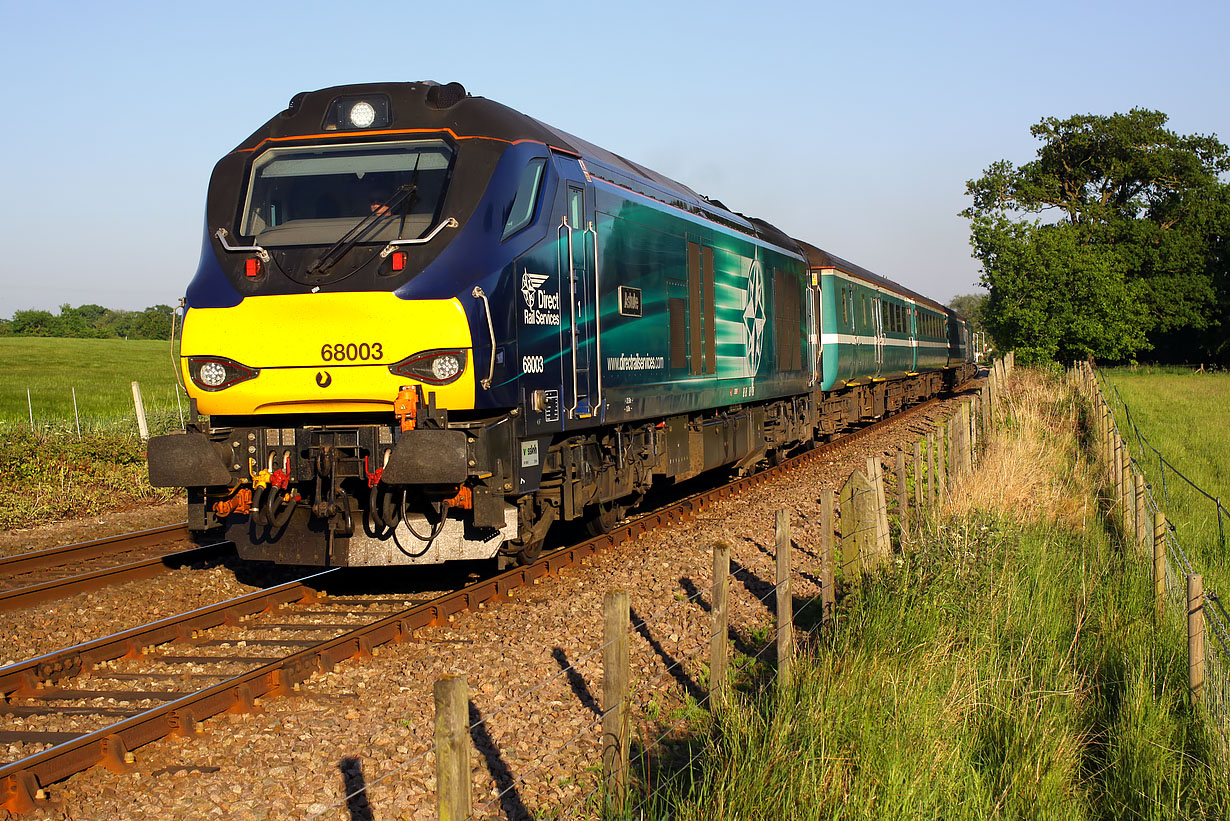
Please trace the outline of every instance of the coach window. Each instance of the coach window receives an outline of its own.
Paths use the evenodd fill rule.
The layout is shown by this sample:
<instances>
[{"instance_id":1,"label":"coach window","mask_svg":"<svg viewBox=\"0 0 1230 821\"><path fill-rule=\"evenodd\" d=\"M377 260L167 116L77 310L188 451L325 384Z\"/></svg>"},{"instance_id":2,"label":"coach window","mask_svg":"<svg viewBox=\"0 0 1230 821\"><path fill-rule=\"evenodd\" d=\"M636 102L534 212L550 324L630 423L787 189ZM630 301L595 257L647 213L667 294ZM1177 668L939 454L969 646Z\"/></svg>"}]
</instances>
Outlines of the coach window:
<instances>
[{"instance_id":1,"label":"coach window","mask_svg":"<svg viewBox=\"0 0 1230 821\"><path fill-rule=\"evenodd\" d=\"M536 158L531 160L522 173L515 196L512 202L501 240L506 239L526 227L533 220L546 162L545 158Z\"/></svg>"},{"instance_id":2,"label":"coach window","mask_svg":"<svg viewBox=\"0 0 1230 821\"><path fill-rule=\"evenodd\" d=\"M842 320L843 326L849 326L850 320L847 299L847 289L842 286L841 292Z\"/></svg>"}]
</instances>

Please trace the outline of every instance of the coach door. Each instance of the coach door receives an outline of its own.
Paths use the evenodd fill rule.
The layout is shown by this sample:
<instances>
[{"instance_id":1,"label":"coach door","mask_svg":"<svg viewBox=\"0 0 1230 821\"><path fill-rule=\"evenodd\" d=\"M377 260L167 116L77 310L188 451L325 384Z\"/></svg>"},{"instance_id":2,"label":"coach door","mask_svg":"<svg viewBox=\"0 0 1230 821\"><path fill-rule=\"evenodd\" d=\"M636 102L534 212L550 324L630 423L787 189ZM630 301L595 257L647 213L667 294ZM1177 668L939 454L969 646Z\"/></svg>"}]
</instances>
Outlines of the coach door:
<instances>
[{"instance_id":1,"label":"coach door","mask_svg":"<svg viewBox=\"0 0 1230 821\"><path fill-rule=\"evenodd\" d=\"M875 363L874 368L875 375L880 376L883 371L885 336L883 303L881 297L875 297L872 301L872 312L873 316Z\"/></svg>"},{"instance_id":2,"label":"coach door","mask_svg":"<svg viewBox=\"0 0 1230 821\"><path fill-rule=\"evenodd\" d=\"M563 358L565 362L563 391L568 400L565 404L568 420L601 419L600 355L597 307L598 283L597 256L597 233L594 223L593 190L579 159L556 154L555 159L565 185L564 215L558 228L561 295L569 300L561 315L561 339Z\"/></svg>"},{"instance_id":3,"label":"coach door","mask_svg":"<svg viewBox=\"0 0 1230 821\"><path fill-rule=\"evenodd\" d=\"M822 346L821 342L822 292L817 272L811 271L808 291L807 310L807 338L809 343L810 371L810 385L813 387L823 382L822 369Z\"/></svg>"}]
</instances>

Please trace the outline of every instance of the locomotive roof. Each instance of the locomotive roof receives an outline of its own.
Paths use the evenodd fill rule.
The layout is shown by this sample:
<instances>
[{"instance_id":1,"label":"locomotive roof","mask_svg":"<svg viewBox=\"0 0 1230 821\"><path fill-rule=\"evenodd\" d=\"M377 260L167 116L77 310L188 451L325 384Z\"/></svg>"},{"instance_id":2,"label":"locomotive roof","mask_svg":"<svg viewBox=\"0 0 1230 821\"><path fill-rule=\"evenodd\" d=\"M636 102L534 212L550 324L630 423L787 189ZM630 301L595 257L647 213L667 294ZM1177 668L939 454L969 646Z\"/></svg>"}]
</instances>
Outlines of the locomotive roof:
<instances>
[{"instance_id":1,"label":"locomotive roof","mask_svg":"<svg viewBox=\"0 0 1230 821\"><path fill-rule=\"evenodd\" d=\"M952 313L952 310L930 298L865 268L801 240L795 240L804 250L810 268L815 269L831 268L881 286L900 295L908 297L941 312Z\"/></svg>"},{"instance_id":2,"label":"locomotive roof","mask_svg":"<svg viewBox=\"0 0 1230 821\"><path fill-rule=\"evenodd\" d=\"M284 112L274 116L235 150L251 150L268 140L307 135L302 124L322 122L329 105L340 96L386 93L394 102L390 134L402 130L449 130L460 137L486 137L510 142L535 141L582 156L592 174L673 206L685 209L802 256L798 243L779 229L760 219L746 217L672 179L628 159L497 102L469 94L457 84L444 87L433 81L339 85L295 95ZM452 88L457 101L442 107L433 103L429 92L434 88ZM406 111L412 112L413 123L407 122ZM310 133L317 134L320 128L313 126Z\"/></svg>"}]
</instances>

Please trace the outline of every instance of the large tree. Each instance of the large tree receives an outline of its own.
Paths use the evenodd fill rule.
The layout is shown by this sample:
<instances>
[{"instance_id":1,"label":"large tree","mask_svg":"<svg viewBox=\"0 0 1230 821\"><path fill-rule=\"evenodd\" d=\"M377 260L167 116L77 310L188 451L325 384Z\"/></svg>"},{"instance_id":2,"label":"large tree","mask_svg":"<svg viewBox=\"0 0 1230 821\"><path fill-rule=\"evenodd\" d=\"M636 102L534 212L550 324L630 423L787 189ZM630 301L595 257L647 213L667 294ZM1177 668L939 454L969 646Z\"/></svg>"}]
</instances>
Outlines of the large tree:
<instances>
[{"instance_id":1,"label":"large tree","mask_svg":"<svg viewBox=\"0 0 1230 821\"><path fill-rule=\"evenodd\" d=\"M1047 117L1030 130L1042 143L1036 159L1018 167L1003 159L990 165L980 179L966 183L974 204L961 213L971 221L971 244L982 263L982 280L990 292L983 320L999 344L1017 350L1022 361L1095 357L1122 360L1159 345L1169 358L1198 358L1223 340L1227 276L1225 248L1230 226L1230 198L1220 176L1230 169L1230 150L1214 136L1181 136L1166 128L1166 114L1136 108L1127 114L1079 115L1062 120Z\"/></svg>"}]
</instances>

